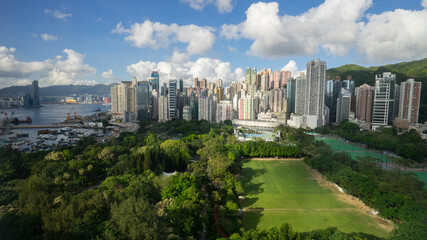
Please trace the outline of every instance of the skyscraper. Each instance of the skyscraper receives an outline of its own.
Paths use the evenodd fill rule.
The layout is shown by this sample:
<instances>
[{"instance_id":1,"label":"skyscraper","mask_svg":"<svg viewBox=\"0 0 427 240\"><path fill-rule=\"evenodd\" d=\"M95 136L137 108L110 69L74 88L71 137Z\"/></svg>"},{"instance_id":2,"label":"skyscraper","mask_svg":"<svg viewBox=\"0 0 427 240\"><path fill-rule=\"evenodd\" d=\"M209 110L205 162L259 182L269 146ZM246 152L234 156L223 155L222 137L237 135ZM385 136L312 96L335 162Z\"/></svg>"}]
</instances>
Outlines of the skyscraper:
<instances>
[{"instance_id":1,"label":"skyscraper","mask_svg":"<svg viewBox=\"0 0 427 240\"><path fill-rule=\"evenodd\" d=\"M295 101L295 113L298 114L304 114L305 104L305 100L306 88L305 90L306 84L306 76L297 76L295 82L296 82Z\"/></svg>"},{"instance_id":2,"label":"skyscraper","mask_svg":"<svg viewBox=\"0 0 427 240\"><path fill-rule=\"evenodd\" d=\"M373 125L379 126L383 126L391 124L394 118L394 103L395 87L395 83L396 75L389 72L383 72L385 73L376 75L375 91L374 102L373 116L372 121Z\"/></svg>"},{"instance_id":3,"label":"skyscraper","mask_svg":"<svg viewBox=\"0 0 427 240\"><path fill-rule=\"evenodd\" d=\"M289 79L293 78L292 77L292 73L289 71L281 71L281 87L283 87L283 86L288 84Z\"/></svg>"},{"instance_id":4,"label":"skyscraper","mask_svg":"<svg viewBox=\"0 0 427 240\"><path fill-rule=\"evenodd\" d=\"M196 90L199 86L198 78L196 76L194 79L194 88L196 88Z\"/></svg>"},{"instance_id":5,"label":"skyscraper","mask_svg":"<svg viewBox=\"0 0 427 240\"><path fill-rule=\"evenodd\" d=\"M304 114L306 117L306 125L311 128L322 126L326 123L325 106L325 94L326 72L326 62L318 59L307 63L307 70L306 86L305 101Z\"/></svg>"},{"instance_id":6,"label":"skyscraper","mask_svg":"<svg viewBox=\"0 0 427 240\"><path fill-rule=\"evenodd\" d=\"M372 87L367 84L364 84L358 88L357 97L357 103L356 118L364 121L368 123L372 122L373 104L374 100L374 87Z\"/></svg>"},{"instance_id":7,"label":"skyscraper","mask_svg":"<svg viewBox=\"0 0 427 240\"><path fill-rule=\"evenodd\" d=\"M39 89L39 88L37 79L32 82L32 106L33 108L37 108L40 107Z\"/></svg>"},{"instance_id":8,"label":"skyscraper","mask_svg":"<svg viewBox=\"0 0 427 240\"><path fill-rule=\"evenodd\" d=\"M169 112L168 109L168 97L166 96L160 96L158 99L158 107L159 121L167 121L168 119Z\"/></svg>"},{"instance_id":9,"label":"skyscraper","mask_svg":"<svg viewBox=\"0 0 427 240\"><path fill-rule=\"evenodd\" d=\"M255 68L247 68L245 74L245 83L249 85L249 86L252 85L256 85L257 77L257 69Z\"/></svg>"},{"instance_id":10,"label":"skyscraper","mask_svg":"<svg viewBox=\"0 0 427 240\"><path fill-rule=\"evenodd\" d=\"M269 75L267 74L261 74L260 81L260 90L263 91L268 91L269 87Z\"/></svg>"},{"instance_id":11,"label":"skyscraper","mask_svg":"<svg viewBox=\"0 0 427 240\"><path fill-rule=\"evenodd\" d=\"M343 88L341 88L341 94L340 92L339 97L337 100L336 120L337 123L342 121L345 120L349 120L351 101L351 95L350 90Z\"/></svg>"},{"instance_id":12,"label":"skyscraper","mask_svg":"<svg viewBox=\"0 0 427 240\"><path fill-rule=\"evenodd\" d=\"M216 99L214 100L212 96L204 97L206 96L201 96L200 98L199 96L198 109L198 120L206 120L209 122L215 122L216 118L215 112L216 112ZM215 111L214 110L215 107Z\"/></svg>"},{"instance_id":13,"label":"skyscraper","mask_svg":"<svg viewBox=\"0 0 427 240\"><path fill-rule=\"evenodd\" d=\"M153 71L151 74L151 78L149 78L149 81L151 85L153 90L155 89L158 93L159 91L159 73L157 71Z\"/></svg>"},{"instance_id":14,"label":"skyscraper","mask_svg":"<svg viewBox=\"0 0 427 240\"><path fill-rule=\"evenodd\" d=\"M291 78L287 81L287 106L287 112L291 113L295 113L295 104L296 84L296 80Z\"/></svg>"},{"instance_id":15,"label":"skyscraper","mask_svg":"<svg viewBox=\"0 0 427 240\"><path fill-rule=\"evenodd\" d=\"M329 109L329 120L336 123L337 98L338 100L341 90L342 86L342 82L339 80L327 80L326 83L326 91L325 104Z\"/></svg>"},{"instance_id":16,"label":"skyscraper","mask_svg":"<svg viewBox=\"0 0 427 240\"><path fill-rule=\"evenodd\" d=\"M275 89L277 89L282 86L280 84L281 82L281 72L277 70L273 73L273 88Z\"/></svg>"},{"instance_id":17,"label":"skyscraper","mask_svg":"<svg viewBox=\"0 0 427 240\"><path fill-rule=\"evenodd\" d=\"M135 86L136 90L136 96L135 101L136 99L137 115L137 119L140 120L149 120L151 117L152 96L152 92L151 85L148 81L138 81L137 85Z\"/></svg>"},{"instance_id":18,"label":"skyscraper","mask_svg":"<svg viewBox=\"0 0 427 240\"><path fill-rule=\"evenodd\" d=\"M415 82L414 79L409 79L406 81L401 83L400 90L400 100L399 113L398 118L407 120L411 123L418 123L419 112L421 93L421 82Z\"/></svg>"},{"instance_id":19,"label":"skyscraper","mask_svg":"<svg viewBox=\"0 0 427 240\"><path fill-rule=\"evenodd\" d=\"M168 97L169 101L169 116L168 114L169 119L176 118L179 116L177 111L178 103L178 97L177 84L177 80L175 79L171 80L169 80Z\"/></svg>"}]
</instances>

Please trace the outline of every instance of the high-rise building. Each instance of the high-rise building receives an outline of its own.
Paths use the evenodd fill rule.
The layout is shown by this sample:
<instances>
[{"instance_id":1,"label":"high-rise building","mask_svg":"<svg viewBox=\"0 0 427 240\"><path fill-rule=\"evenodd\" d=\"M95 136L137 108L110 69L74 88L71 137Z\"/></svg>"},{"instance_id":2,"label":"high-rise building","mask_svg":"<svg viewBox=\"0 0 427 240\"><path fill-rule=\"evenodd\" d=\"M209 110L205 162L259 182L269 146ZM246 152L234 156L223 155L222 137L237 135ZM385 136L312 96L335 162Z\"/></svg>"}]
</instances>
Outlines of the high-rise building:
<instances>
[{"instance_id":1,"label":"high-rise building","mask_svg":"<svg viewBox=\"0 0 427 240\"><path fill-rule=\"evenodd\" d=\"M208 88L207 79L205 78L204 77L200 83L200 87L201 89L205 89Z\"/></svg>"},{"instance_id":2,"label":"high-rise building","mask_svg":"<svg viewBox=\"0 0 427 240\"><path fill-rule=\"evenodd\" d=\"M350 90L343 88L341 88L341 92L338 99L337 100L336 119L337 124L339 122L340 122L344 120L349 120L351 103L351 95Z\"/></svg>"},{"instance_id":3,"label":"high-rise building","mask_svg":"<svg viewBox=\"0 0 427 240\"><path fill-rule=\"evenodd\" d=\"M261 74L260 81L260 90L263 91L268 91L269 87L269 75L267 74Z\"/></svg>"},{"instance_id":4,"label":"high-rise building","mask_svg":"<svg viewBox=\"0 0 427 240\"><path fill-rule=\"evenodd\" d=\"M325 104L329 109L329 120L336 123L337 98L338 100L339 96L342 86L342 81L338 80L327 80L326 83L326 91Z\"/></svg>"},{"instance_id":5,"label":"high-rise building","mask_svg":"<svg viewBox=\"0 0 427 240\"><path fill-rule=\"evenodd\" d=\"M153 90L152 93L152 101L151 114L151 118L154 120L158 120L158 115L159 105L158 107L159 93L155 90Z\"/></svg>"},{"instance_id":6,"label":"high-rise building","mask_svg":"<svg viewBox=\"0 0 427 240\"><path fill-rule=\"evenodd\" d=\"M257 77L257 69L255 68L247 68L245 74L245 83L249 85L248 86L252 85L256 85Z\"/></svg>"},{"instance_id":7,"label":"high-rise building","mask_svg":"<svg viewBox=\"0 0 427 240\"><path fill-rule=\"evenodd\" d=\"M169 119L168 102L169 104L168 97L166 96L160 96L158 99L158 107L159 121L166 121Z\"/></svg>"},{"instance_id":8,"label":"high-rise building","mask_svg":"<svg viewBox=\"0 0 427 240\"><path fill-rule=\"evenodd\" d=\"M216 86L219 87L223 87L223 80L221 79L217 79L216 82Z\"/></svg>"},{"instance_id":9,"label":"high-rise building","mask_svg":"<svg viewBox=\"0 0 427 240\"><path fill-rule=\"evenodd\" d=\"M224 88L222 87L218 87L216 88L217 90L217 96L218 102L223 101L224 99Z\"/></svg>"},{"instance_id":10,"label":"high-rise building","mask_svg":"<svg viewBox=\"0 0 427 240\"><path fill-rule=\"evenodd\" d=\"M291 78L287 80L287 112L290 113L295 113L295 103L296 97L295 99L296 89L296 80Z\"/></svg>"},{"instance_id":11,"label":"high-rise building","mask_svg":"<svg viewBox=\"0 0 427 240\"><path fill-rule=\"evenodd\" d=\"M376 75L375 90L374 103L372 123L376 126L383 126L391 124L394 118L394 103L395 87L395 83L396 75L389 72L383 72L385 73Z\"/></svg>"},{"instance_id":12,"label":"high-rise building","mask_svg":"<svg viewBox=\"0 0 427 240\"><path fill-rule=\"evenodd\" d=\"M149 78L149 82L151 83L152 89L157 91L158 93L159 91L159 73L157 71L153 71L151 74L151 78Z\"/></svg>"},{"instance_id":13,"label":"high-rise building","mask_svg":"<svg viewBox=\"0 0 427 240\"><path fill-rule=\"evenodd\" d=\"M374 87L372 87L367 84L364 84L358 88L356 103L357 101L356 112L356 118L364 121L367 123L371 123L372 121L373 106L374 98Z\"/></svg>"},{"instance_id":14,"label":"high-rise building","mask_svg":"<svg viewBox=\"0 0 427 240\"><path fill-rule=\"evenodd\" d=\"M135 96L134 90L132 87L132 82L130 81L122 81L120 84L116 85L111 88L112 104L112 110L110 110L114 113L122 113L125 111L129 112L133 110L134 110L135 100L134 96Z\"/></svg>"},{"instance_id":15,"label":"high-rise building","mask_svg":"<svg viewBox=\"0 0 427 240\"><path fill-rule=\"evenodd\" d=\"M277 70L273 73L273 89L279 89L277 88L281 87L281 72Z\"/></svg>"},{"instance_id":16,"label":"high-rise building","mask_svg":"<svg viewBox=\"0 0 427 240\"><path fill-rule=\"evenodd\" d=\"M288 84L289 79L293 78L292 77L292 73L289 71L281 71L281 87L282 87Z\"/></svg>"},{"instance_id":17,"label":"high-rise building","mask_svg":"<svg viewBox=\"0 0 427 240\"><path fill-rule=\"evenodd\" d=\"M192 119L192 111L191 106L184 106L183 109L183 119L189 121L193 120Z\"/></svg>"},{"instance_id":18,"label":"high-rise building","mask_svg":"<svg viewBox=\"0 0 427 240\"><path fill-rule=\"evenodd\" d=\"M37 108L40 107L40 101L39 90L38 81L36 80L35 79L32 83L32 106L33 108Z\"/></svg>"},{"instance_id":19,"label":"high-rise building","mask_svg":"<svg viewBox=\"0 0 427 240\"><path fill-rule=\"evenodd\" d=\"M168 97L169 101L169 116L168 114L169 119L176 118L179 116L178 111L178 97L177 80L175 79L171 80L169 80Z\"/></svg>"},{"instance_id":20,"label":"high-rise building","mask_svg":"<svg viewBox=\"0 0 427 240\"><path fill-rule=\"evenodd\" d=\"M196 76L194 79L194 88L196 88L196 90L199 86L198 78Z\"/></svg>"},{"instance_id":21,"label":"high-rise building","mask_svg":"<svg viewBox=\"0 0 427 240\"><path fill-rule=\"evenodd\" d=\"M140 120L149 120L152 116L151 117L152 97L152 90L150 82L146 81L138 81L136 87L135 85L136 97L135 97L137 112L137 119Z\"/></svg>"},{"instance_id":22,"label":"high-rise building","mask_svg":"<svg viewBox=\"0 0 427 240\"><path fill-rule=\"evenodd\" d=\"M284 111L283 110L283 100L285 97L285 95L283 89L275 89L271 90L269 95L270 101L270 109L272 112L276 112L276 113Z\"/></svg>"},{"instance_id":23,"label":"high-rise building","mask_svg":"<svg viewBox=\"0 0 427 240\"><path fill-rule=\"evenodd\" d=\"M239 101L239 119L244 120L252 120L256 118L255 114L254 99L249 96L249 97L240 98Z\"/></svg>"},{"instance_id":24,"label":"high-rise building","mask_svg":"<svg viewBox=\"0 0 427 240\"><path fill-rule=\"evenodd\" d=\"M421 82L417 82L413 79L409 79L406 81L401 83L400 90L400 102L398 118L407 120L411 123L418 123L419 111L421 95Z\"/></svg>"},{"instance_id":25,"label":"high-rise building","mask_svg":"<svg viewBox=\"0 0 427 240\"><path fill-rule=\"evenodd\" d=\"M352 76L350 74L345 81L344 79L343 81L343 85L342 87L347 89L351 92L350 93L354 94L354 90L355 86L354 84L354 80L352 80Z\"/></svg>"},{"instance_id":26,"label":"high-rise building","mask_svg":"<svg viewBox=\"0 0 427 240\"><path fill-rule=\"evenodd\" d=\"M184 92L184 87L183 80L181 79L179 79L178 82L179 85L178 86L179 92Z\"/></svg>"},{"instance_id":27,"label":"high-rise building","mask_svg":"<svg viewBox=\"0 0 427 240\"><path fill-rule=\"evenodd\" d=\"M233 109L232 102L230 101L220 101L218 105L217 104L217 109L216 114L217 112L216 121L218 123L219 123L226 120L233 120Z\"/></svg>"},{"instance_id":28,"label":"high-rise building","mask_svg":"<svg viewBox=\"0 0 427 240\"><path fill-rule=\"evenodd\" d=\"M317 59L307 63L307 69L305 101L304 113L306 120L306 125L311 128L315 128L326 124L325 103L325 95L326 73L326 62Z\"/></svg>"},{"instance_id":29,"label":"high-rise building","mask_svg":"<svg viewBox=\"0 0 427 240\"><path fill-rule=\"evenodd\" d=\"M295 113L298 114L304 114L305 105L306 83L306 76L299 76L295 79L296 85L295 83L296 88L295 93Z\"/></svg>"},{"instance_id":30,"label":"high-rise building","mask_svg":"<svg viewBox=\"0 0 427 240\"><path fill-rule=\"evenodd\" d=\"M215 99L211 96L208 97L202 96L200 98L199 96L198 109L198 120L206 120L209 122L215 122L216 118L216 114L215 116L216 110L216 99ZM215 108L215 112L214 110Z\"/></svg>"},{"instance_id":31,"label":"high-rise building","mask_svg":"<svg viewBox=\"0 0 427 240\"><path fill-rule=\"evenodd\" d=\"M121 119L126 122L131 121L135 121L137 113L136 90L135 86L137 81L123 81L118 85L111 87L112 103L112 107L111 111L113 115L113 119L117 117Z\"/></svg>"}]
</instances>

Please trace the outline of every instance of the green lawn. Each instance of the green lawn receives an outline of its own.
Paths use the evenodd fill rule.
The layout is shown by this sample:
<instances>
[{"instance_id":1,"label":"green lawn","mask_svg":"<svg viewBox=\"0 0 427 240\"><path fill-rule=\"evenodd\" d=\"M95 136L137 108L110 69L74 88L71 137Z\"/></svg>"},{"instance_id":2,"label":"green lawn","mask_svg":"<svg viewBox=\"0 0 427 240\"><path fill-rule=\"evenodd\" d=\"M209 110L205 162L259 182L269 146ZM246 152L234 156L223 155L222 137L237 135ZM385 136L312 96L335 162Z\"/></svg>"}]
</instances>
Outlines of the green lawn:
<instances>
[{"instance_id":1,"label":"green lawn","mask_svg":"<svg viewBox=\"0 0 427 240\"><path fill-rule=\"evenodd\" d=\"M389 234L382 228L371 218L367 214L363 214L355 207L339 200L335 191L327 187L320 185L313 177L303 161L249 161L242 161L243 173L244 178L243 181L246 193L246 197L242 204L245 207L254 210L244 212L243 221L244 227L248 229L253 228L265 228L274 226L278 226L285 222L289 222L297 231L305 231L334 226L346 232L363 232L373 234L384 237Z\"/></svg>"}]
</instances>

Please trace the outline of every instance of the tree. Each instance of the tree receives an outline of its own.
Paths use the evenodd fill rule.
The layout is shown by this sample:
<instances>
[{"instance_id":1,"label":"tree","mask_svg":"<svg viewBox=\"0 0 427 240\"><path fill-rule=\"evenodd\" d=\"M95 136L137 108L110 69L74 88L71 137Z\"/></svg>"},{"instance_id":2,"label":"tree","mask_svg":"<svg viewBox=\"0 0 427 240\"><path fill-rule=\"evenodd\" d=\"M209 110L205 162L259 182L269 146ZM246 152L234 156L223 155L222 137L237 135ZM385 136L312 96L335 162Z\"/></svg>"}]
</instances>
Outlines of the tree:
<instances>
[{"instance_id":1,"label":"tree","mask_svg":"<svg viewBox=\"0 0 427 240\"><path fill-rule=\"evenodd\" d=\"M165 238L164 233L159 222L159 220L156 214L156 210L153 205L143 198L137 198L133 196L118 205L113 205L111 211L111 219L106 230L105 235L110 239L114 239L123 236L130 239L161 239ZM119 235L117 236L116 228L118 231Z\"/></svg>"}]
</instances>

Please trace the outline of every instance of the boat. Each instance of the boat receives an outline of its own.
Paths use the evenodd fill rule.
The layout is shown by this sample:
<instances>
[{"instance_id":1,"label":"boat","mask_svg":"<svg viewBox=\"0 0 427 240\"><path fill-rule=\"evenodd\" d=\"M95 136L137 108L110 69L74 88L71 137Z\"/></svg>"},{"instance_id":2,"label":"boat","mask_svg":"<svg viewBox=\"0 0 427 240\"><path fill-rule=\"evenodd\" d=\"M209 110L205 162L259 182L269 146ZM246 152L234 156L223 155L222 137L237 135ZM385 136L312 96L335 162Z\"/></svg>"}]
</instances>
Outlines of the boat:
<instances>
[{"instance_id":1,"label":"boat","mask_svg":"<svg viewBox=\"0 0 427 240\"><path fill-rule=\"evenodd\" d=\"M97 109L91 110L94 112L100 112L101 110L99 106Z\"/></svg>"},{"instance_id":2,"label":"boat","mask_svg":"<svg viewBox=\"0 0 427 240\"><path fill-rule=\"evenodd\" d=\"M32 123L32 119L28 116L27 117L25 120L21 120L16 117L15 117L10 121L14 124L27 123Z\"/></svg>"},{"instance_id":3,"label":"boat","mask_svg":"<svg viewBox=\"0 0 427 240\"><path fill-rule=\"evenodd\" d=\"M37 131L38 135L43 134L50 134L50 130L46 129L47 130L39 130Z\"/></svg>"},{"instance_id":4,"label":"boat","mask_svg":"<svg viewBox=\"0 0 427 240\"><path fill-rule=\"evenodd\" d=\"M16 134L16 137L19 138L29 137L29 133L22 133L20 134Z\"/></svg>"}]
</instances>

